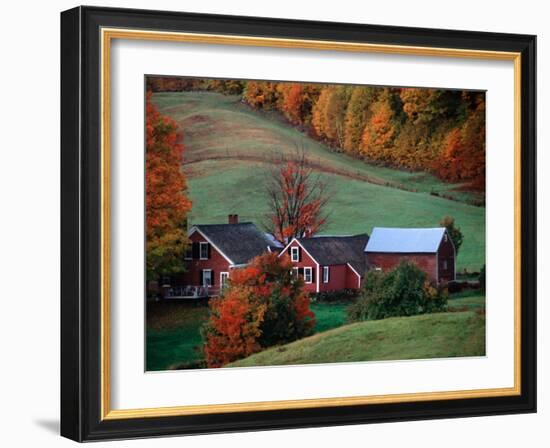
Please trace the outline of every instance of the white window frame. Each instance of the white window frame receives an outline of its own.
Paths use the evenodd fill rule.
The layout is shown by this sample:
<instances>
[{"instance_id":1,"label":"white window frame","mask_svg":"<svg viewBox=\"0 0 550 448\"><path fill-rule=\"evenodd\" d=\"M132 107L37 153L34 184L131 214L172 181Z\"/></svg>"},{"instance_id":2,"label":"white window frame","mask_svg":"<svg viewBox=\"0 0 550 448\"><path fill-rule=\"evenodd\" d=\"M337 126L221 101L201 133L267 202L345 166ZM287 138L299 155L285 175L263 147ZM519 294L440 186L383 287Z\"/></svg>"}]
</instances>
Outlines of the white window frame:
<instances>
[{"instance_id":1,"label":"white window frame","mask_svg":"<svg viewBox=\"0 0 550 448\"><path fill-rule=\"evenodd\" d=\"M313 268L311 267L304 267L304 282L307 284L312 284L313 282ZM307 279L308 275L307 274L309 271L309 282Z\"/></svg>"},{"instance_id":2,"label":"white window frame","mask_svg":"<svg viewBox=\"0 0 550 448\"><path fill-rule=\"evenodd\" d=\"M291 274L297 278L298 278L299 274L299 267L293 267L291 271Z\"/></svg>"},{"instance_id":3,"label":"white window frame","mask_svg":"<svg viewBox=\"0 0 550 448\"><path fill-rule=\"evenodd\" d=\"M202 286L205 287L212 287L212 270L210 269L203 269L202 272ZM208 272L209 274L208 279L209 277L209 284L206 284L206 278L205 273Z\"/></svg>"},{"instance_id":4,"label":"white window frame","mask_svg":"<svg viewBox=\"0 0 550 448\"><path fill-rule=\"evenodd\" d=\"M329 283L330 279L330 267L328 266L323 266L323 283Z\"/></svg>"},{"instance_id":5,"label":"white window frame","mask_svg":"<svg viewBox=\"0 0 550 448\"><path fill-rule=\"evenodd\" d=\"M443 270L447 270L448 268L448 264L447 260L443 260Z\"/></svg>"},{"instance_id":6,"label":"white window frame","mask_svg":"<svg viewBox=\"0 0 550 448\"><path fill-rule=\"evenodd\" d=\"M229 272L225 271L221 272L220 273L220 288L223 289L227 286L227 282L229 279ZM225 277L225 281L224 279Z\"/></svg>"},{"instance_id":7,"label":"white window frame","mask_svg":"<svg viewBox=\"0 0 550 448\"><path fill-rule=\"evenodd\" d=\"M291 256L291 261L294 262L299 262L299 252L300 248L297 246L293 246L290 248Z\"/></svg>"},{"instance_id":8,"label":"white window frame","mask_svg":"<svg viewBox=\"0 0 550 448\"><path fill-rule=\"evenodd\" d=\"M199 259L202 260L208 260L208 254L209 248L208 250L209 243L207 242L200 242L199 245ZM206 247L206 257L203 257L203 247Z\"/></svg>"}]
</instances>

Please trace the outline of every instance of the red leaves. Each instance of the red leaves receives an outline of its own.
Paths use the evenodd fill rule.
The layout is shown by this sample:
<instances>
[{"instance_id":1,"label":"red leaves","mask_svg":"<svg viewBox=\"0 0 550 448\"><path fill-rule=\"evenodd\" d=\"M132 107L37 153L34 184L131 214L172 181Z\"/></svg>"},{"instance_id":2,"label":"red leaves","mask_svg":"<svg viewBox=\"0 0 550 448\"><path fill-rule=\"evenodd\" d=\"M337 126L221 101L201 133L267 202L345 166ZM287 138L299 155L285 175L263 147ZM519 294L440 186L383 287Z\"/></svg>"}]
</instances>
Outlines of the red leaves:
<instances>
[{"instance_id":1,"label":"red leaves","mask_svg":"<svg viewBox=\"0 0 550 448\"><path fill-rule=\"evenodd\" d=\"M326 191L326 187L319 176L314 174L308 166L308 162L304 154L300 152L295 159L278 161L278 167L272 173L266 188L269 208L266 225L270 231L278 241L284 244L296 237L310 236L316 234L326 222L326 217L324 209L329 197Z\"/></svg>"},{"instance_id":2,"label":"red leaves","mask_svg":"<svg viewBox=\"0 0 550 448\"><path fill-rule=\"evenodd\" d=\"M288 257L279 257L273 253L267 253L253 259L248 267L233 271L230 282L222 297L210 301L210 318L205 328L205 357L209 367L220 367L235 360L244 358L274 343L283 343L305 336L314 325L314 316L309 307L309 296L303 289L302 281L292 277L290 273L292 265ZM285 328L284 333L277 333L273 328ZM289 308L288 312L281 312L283 307Z\"/></svg>"},{"instance_id":3,"label":"red leaves","mask_svg":"<svg viewBox=\"0 0 550 448\"><path fill-rule=\"evenodd\" d=\"M471 188L485 190L485 102L480 102L474 111L470 113L461 128L454 128L447 134L444 145L439 157L434 164L433 168L437 175L446 180L453 182L469 182Z\"/></svg>"},{"instance_id":4,"label":"red leaves","mask_svg":"<svg viewBox=\"0 0 550 448\"><path fill-rule=\"evenodd\" d=\"M152 94L148 91L146 107L146 199L146 229L147 275L149 279L155 279L160 275L181 269L180 256L185 249L187 242L185 223L186 217L192 205L186 194L187 187L185 177L181 170L183 151L183 145L178 143L180 137L177 132L177 124L171 119L160 114L151 101Z\"/></svg>"}]
</instances>

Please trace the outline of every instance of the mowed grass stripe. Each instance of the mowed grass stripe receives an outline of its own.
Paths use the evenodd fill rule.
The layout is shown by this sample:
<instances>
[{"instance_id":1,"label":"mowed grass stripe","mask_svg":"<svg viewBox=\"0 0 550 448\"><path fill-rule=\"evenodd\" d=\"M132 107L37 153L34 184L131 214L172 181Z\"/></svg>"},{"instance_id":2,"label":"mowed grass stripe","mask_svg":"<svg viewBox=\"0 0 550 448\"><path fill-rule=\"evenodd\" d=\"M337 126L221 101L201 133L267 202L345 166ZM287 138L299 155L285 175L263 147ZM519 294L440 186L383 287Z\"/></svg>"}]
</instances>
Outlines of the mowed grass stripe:
<instances>
[{"instance_id":1,"label":"mowed grass stripe","mask_svg":"<svg viewBox=\"0 0 550 448\"><path fill-rule=\"evenodd\" d=\"M185 134L186 156L189 160L205 158L209 155L220 153L227 155L251 154L256 156L259 154L268 155L274 152L288 154L294 153L296 146L304 147L309 157L316 162L336 170L345 170L383 182L407 186L421 192L444 192L449 193L459 200L479 198L475 193L456 190L457 185L443 182L431 174L423 172L411 172L367 164L343 153L332 152L323 144L308 137L282 120L277 113L259 112L242 103L239 96L226 96L212 92L166 92L153 94L153 101L160 111L168 115L176 121Z\"/></svg>"}]
</instances>

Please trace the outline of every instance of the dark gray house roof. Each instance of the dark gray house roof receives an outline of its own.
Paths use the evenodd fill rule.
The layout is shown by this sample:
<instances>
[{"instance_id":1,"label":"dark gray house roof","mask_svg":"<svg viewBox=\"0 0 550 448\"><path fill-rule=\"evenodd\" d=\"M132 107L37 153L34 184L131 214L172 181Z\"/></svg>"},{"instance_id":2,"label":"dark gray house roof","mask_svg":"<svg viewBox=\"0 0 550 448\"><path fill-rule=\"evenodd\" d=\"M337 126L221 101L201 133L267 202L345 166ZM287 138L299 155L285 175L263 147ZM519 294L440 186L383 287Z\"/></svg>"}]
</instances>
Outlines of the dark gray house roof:
<instances>
[{"instance_id":1,"label":"dark gray house roof","mask_svg":"<svg viewBox=\"0 0 550 448\"><path fill-rule=\"evenodd\" d=\"M371 237L365 249L365 252L410 253L436 253L446 230L444 227L432 228L391 228L375 227L372 232Z\"/></svg>"},{"instance_id":2,"label":"dark gray house roof","mask_svg":"<svg viewBox=\"0 0 550 448\"><path fill-rule=\"evenodd\" d=\"M263 253L274 249L273 242L251 222L245 222L234 224L201 224L195 225L191 228L190 233L194 233L195 229L201 233L220 251L235 264L246 264L253 258Z\"/></svg>"},{"instance_id":3,"label":"dark gray house roof","mask_svg":"<svg viewBox=\"0 0 550 448\"><path fill-rule=\"evenodd\" d=\"M304 249L321 265L332 265L345 264L349 263L361 276L365 273L367 267L366 264L364 250L370 237L366 234L360 234L351 236L318 236L310 238L302 238L297 240Z\"/></svg>"}]
</instances>

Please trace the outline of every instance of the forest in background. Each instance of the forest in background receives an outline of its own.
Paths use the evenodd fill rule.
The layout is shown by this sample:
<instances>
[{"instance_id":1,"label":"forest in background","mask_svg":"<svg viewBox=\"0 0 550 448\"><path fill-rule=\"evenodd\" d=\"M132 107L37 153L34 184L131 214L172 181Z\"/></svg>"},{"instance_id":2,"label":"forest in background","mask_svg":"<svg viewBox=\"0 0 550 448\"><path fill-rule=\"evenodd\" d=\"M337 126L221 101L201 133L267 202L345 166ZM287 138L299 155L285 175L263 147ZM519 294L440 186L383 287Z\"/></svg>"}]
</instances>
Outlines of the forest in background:
<instances>
[{"instance_id":1,"label":"forest in background","mask_svg":"<svg viewBox=\"0 0 550 448\"><path fill-rule=\"evenodd\" d=\"M370 163L414 171L427 171L448 182L461 184L461 188L483 192L485 188L485 93L476 91L447 90L439 89L322 84L171 77L147 77L147 89L154 92L198 91L212 91L228 95L240 95L243 102L258 110L280 112L290 123L338 152L343 152Z\"/></svg>"}]
</instances>

